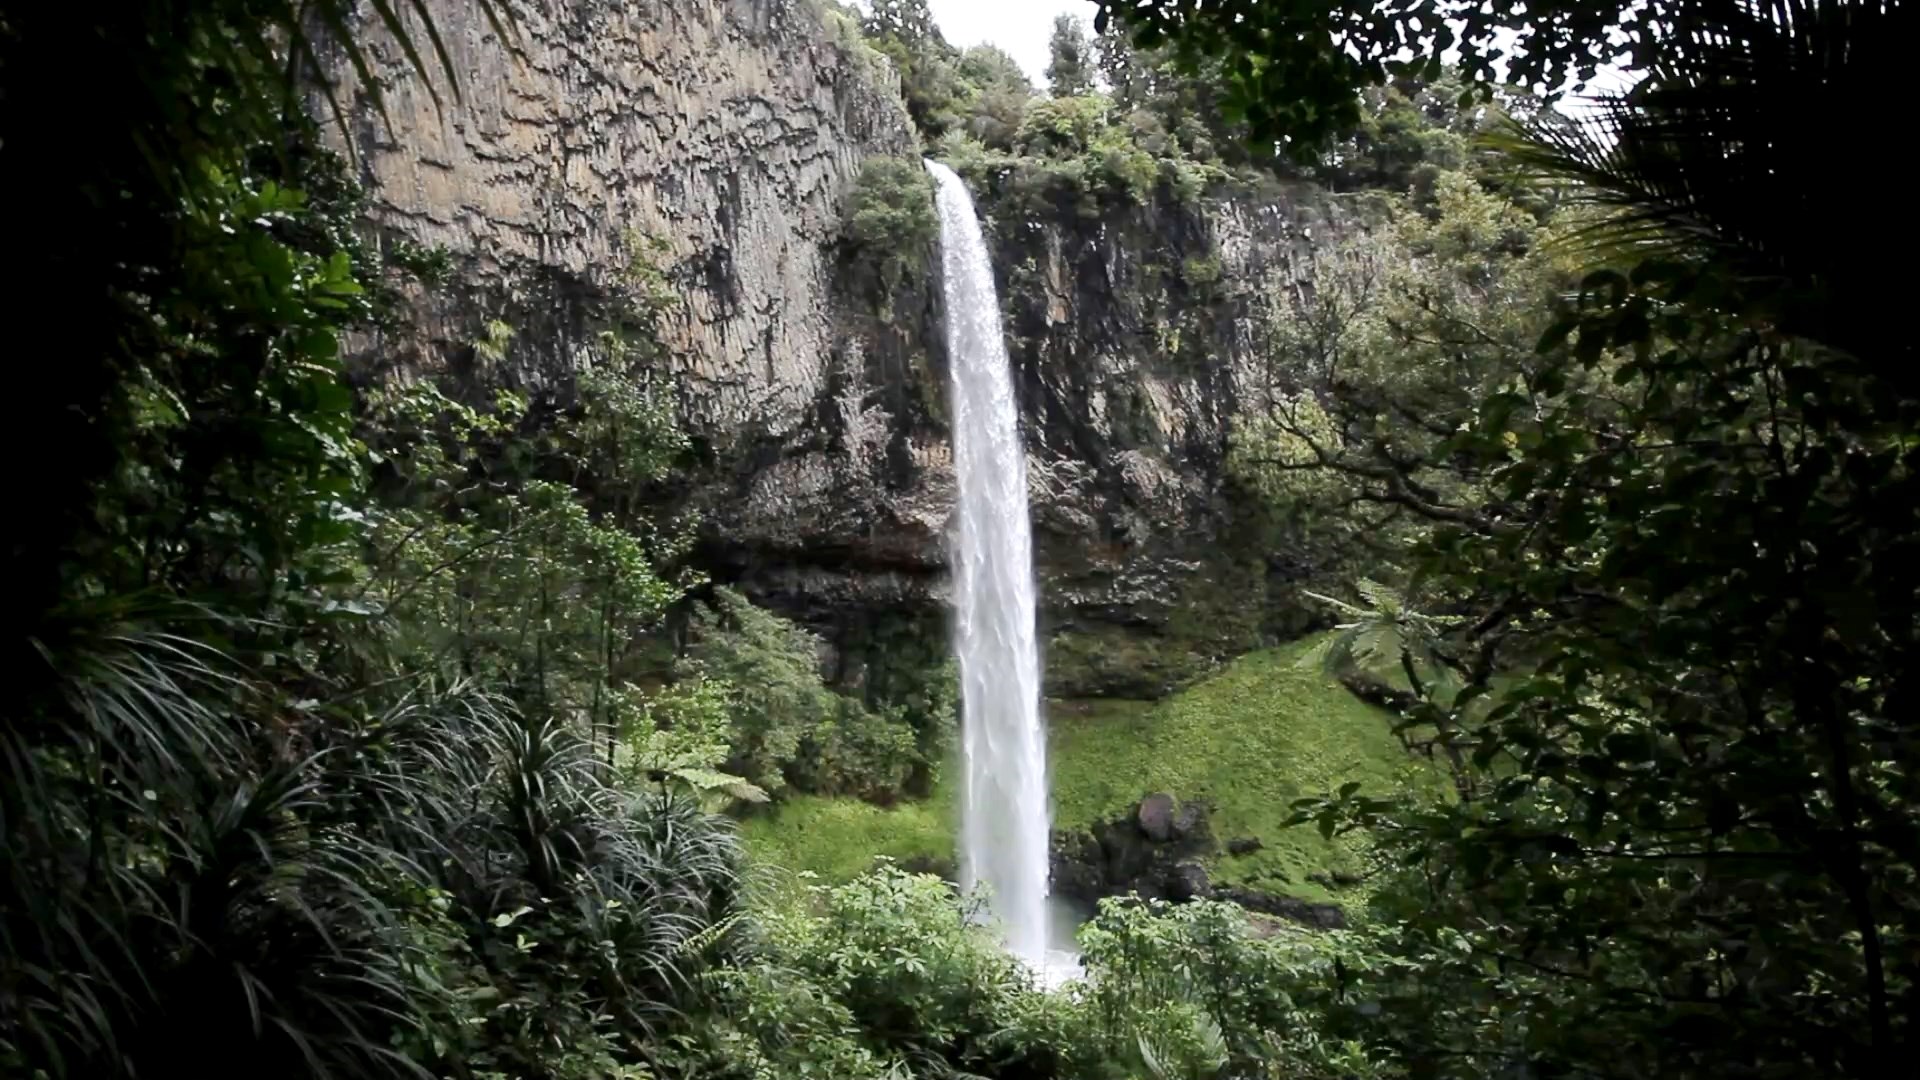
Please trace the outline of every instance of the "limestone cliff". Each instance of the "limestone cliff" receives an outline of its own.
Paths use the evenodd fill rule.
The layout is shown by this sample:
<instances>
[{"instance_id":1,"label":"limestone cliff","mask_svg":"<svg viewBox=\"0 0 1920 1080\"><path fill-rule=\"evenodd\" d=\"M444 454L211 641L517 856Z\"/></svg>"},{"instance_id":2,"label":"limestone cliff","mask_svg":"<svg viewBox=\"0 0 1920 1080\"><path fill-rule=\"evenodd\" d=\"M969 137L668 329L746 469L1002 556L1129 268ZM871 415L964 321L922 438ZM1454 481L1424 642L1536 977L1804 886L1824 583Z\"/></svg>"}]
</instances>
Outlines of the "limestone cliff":
<instances>
[{"instance_id":1,"label":"limestone cliff","mask_svg":"<svg viewBox=\"0 0 1920 1080\"><path fill-rule=\"evenodd\" d=\"M658 332L685 422L704 453L692 496L708 525L699 557L759 600L802 617L844 644L886 617L937 628L945 575L941 540L953 499L933 250L910 254L930 270L878 299L839 243L843 201L863 159L919 153L893 74L841 20L802 0L544 0L520 5L518 34L502 43L464 3L429 2L463 77L462 98L437 107L391 47L382 52L392 83L384 122L367 101L352 102L356 151L375 229L389 241L443 247L454 257L448 283L410 292L400 325L359 343L363 363L450 374L470 386L515 385L564 397L571 376L636 287L629 268L644 262L666 287ZM1088 199L1003 175L970 175L994 246L1029 445L1055 691L1155 693L1215 651L1225 655L1259 629L1245 597L1279 569L1224 542L1243 523L1222 496L1222 464L1235 402L1264 347L1270 289L1309 287L1298 271L1326 217L1313 195L1271 184L1231 183L1202 196ZM1214 623L1207 595L1231 596L1238 621ZM484 349L492 325L512 334Z\"/></svg>"}]
</instances>

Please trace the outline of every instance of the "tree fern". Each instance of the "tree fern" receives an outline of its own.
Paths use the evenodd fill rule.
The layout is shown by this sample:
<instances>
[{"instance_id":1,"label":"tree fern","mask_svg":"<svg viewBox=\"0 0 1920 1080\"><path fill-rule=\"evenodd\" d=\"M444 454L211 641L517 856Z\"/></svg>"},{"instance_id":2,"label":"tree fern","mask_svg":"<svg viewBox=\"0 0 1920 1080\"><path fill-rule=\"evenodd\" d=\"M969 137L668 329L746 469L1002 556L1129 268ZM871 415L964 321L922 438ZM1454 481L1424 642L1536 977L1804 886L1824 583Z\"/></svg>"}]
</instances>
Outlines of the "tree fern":
<instances>
[{"instance_id":1,"label":"tree fern","mask_svg":"<svg viewBox=\"0 0 1920 1080\"><path fill-rule=\"evenodd\" d=\"M1438 645L1444 631L1462 621L1457 617L1422 613L1409 606L1402 591L1365 578L1355 586L1365 604L1357 605L1322 594L1307 591L1306 595L1329 606L1346 619L1316 645L1302 654L1299 664L1320 667L1337 676L1355 673L1376 676L1397 670L1415 684L1415 690L1431 678L1445 679L1448 668Z\"/></svg>"}]
</instances>

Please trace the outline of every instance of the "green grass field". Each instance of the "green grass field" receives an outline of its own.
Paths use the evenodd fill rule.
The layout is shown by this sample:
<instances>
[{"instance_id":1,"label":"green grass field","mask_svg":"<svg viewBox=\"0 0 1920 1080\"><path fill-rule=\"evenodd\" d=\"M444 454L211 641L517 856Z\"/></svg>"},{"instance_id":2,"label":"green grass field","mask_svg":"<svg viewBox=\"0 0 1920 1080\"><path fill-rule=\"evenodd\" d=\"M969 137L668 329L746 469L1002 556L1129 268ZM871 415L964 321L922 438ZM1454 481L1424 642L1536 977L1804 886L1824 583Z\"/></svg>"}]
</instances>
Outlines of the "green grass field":
<instances>
[{"instance_id":1,"label":"green grass field","mask_svg":"<svg viewBox=\"0 0 1920 1080\"><path fill-rule=\"evenodd\" d=\"M1328 843L1312 827L1282 828L1295 799L1329 793L1350 780L1360 782L1364 793L1385 794L1410 786L1439 792L1445 779L1424 761L1407 756L1391 732L1387 715L1355 698L1316 667L1298 662L1313 642L1298 642L1244 656L1190 687L1158 703L1106 701L1054 703L1050 716L1055 817L1062 824L1083 824L1117 815L1147 793L1160 791L1213 804L1212 828L1222 850L1213 867L1216 882L1256 885L1309 899L1328 899L1328 890L1308 877L1317 873L1360 870L1360 840L1341 838ZM1264 848L1242 858L1224 855L1227 840L1258 837Z\"/></svg>"},{"instance_id":2,"label":"green grass field","mask_svg":"<svg viewBox=\"0 0 1920 1080\"><path fill-rule=\"evenodd\" d=\"M952 798L937 786L933 797L884 808L852 798L793 795L741 822L741 833L749 852L762 864L787 870L809 870L834 883L849 880L871 869L876 857L884 856L902 862L925 858L949 863L954 857L957 829Z\"/></svg>"},{"instance_id":3,"label":"green grass field","mask_svg":"<svg viewBox=\"0 0 1920 1080\"><path fill-rule=\"evenodd\" d=\"M1344 890L1336 897L1309 875L1360 870L1363 838L1324 840L1311 828L1282 829L1294 799L1327 793L1350 781L1360 781L1363 792L1385 794L1408 786L1440 792L1445 778L1427 763L1407 756L1391 733L1387 715L1355 698L1318 669L1298 662L1313 642L1298 642L1244 656L1159 703L1116 700L1055 701L1048 704L1055 822L1060 826L1085 826L1124 811L1145 794L1160 791L1213 804L1212 824L1222 850L1213 867L1216 882L1253 885L1314 900L1353 899L1361 890ZM865 871L877 854L899 859L953 857L952 796L938 789L932 799L885 809L850 800L798 797L744 823L749 849L765 863L841 880ZM1241 858L1224 854L1227 840L1257 836L1264 848Z\"/></svg>"}]
</instances>

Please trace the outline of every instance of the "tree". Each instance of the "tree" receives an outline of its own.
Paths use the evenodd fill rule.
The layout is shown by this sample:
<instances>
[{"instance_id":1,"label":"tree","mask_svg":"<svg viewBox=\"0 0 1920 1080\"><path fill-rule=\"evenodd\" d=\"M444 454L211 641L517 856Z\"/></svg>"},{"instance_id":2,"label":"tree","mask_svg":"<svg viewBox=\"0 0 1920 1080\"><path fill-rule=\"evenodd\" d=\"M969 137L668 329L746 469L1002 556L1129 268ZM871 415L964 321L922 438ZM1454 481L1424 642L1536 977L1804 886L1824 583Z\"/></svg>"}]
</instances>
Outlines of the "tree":
<instances>
[{"instance_id":1,"label":"tree","mask_svg":"<svg viewBox=\"0 0 1920 1080\"><path fill-rule=\"evenodd\" d=\"M894 62L910 114L924 137L936 139L956 123L967 94L955 68L961 56L941 35L925 0L874 0L861 24L863 35L870 45Z\"/></svg>"},{"instance_id":2,"label":"tree","mask_svg":"<svg viewBox=\"0 0 1920 1080\"><path fill-rule=\"evenodd\" d=\"M1428 523L1414 570L1459 621L1432 652L1467 688L1409 706L1409 718L1455 723L1485 786L1452 806L1392 807L1357 793L1302 809L1302 819L1369 821L1396 857L1398 881L1378 894L1411 977L1384 990L1390 1040L1421 1073L1646 1076L1888 1075L1917 1036L1920 842L1920 739L1907 715L1919 656L1920 459L1906 434L1920 415L1907 337L1886 283L1851 265L1820 222L1780 207L1839 204L1872 142L1856 106L1894 92L1897 45L1914 30L1911 8L1879 4L1809 3L1695 8L1645 82L1579 127L1544 122L1507 140L1515 160L1580 203L1572 248L1592 269L1529 357L1487 355L1508 377L1463 385L1469 409L1424 459L1472 481L1442 505L1400 500ZM1390 494L1400 474L1390 444L1366 461ZM1911 207L1883 207L1881 228L1911 229Z\"/></svg>"},{"instance_id":3,"label":"tree","mask_svg":"<svg viewBox=\"0 0 1920 1080\"><path fill-rule=\"evenodd\" d=\"M1081 96L1093 92L1093 60L1085 26L1077 16L1062 14L1056 18L1049 43L1049 62L1046 72L1050 93L1057 98Z\"/></svg>"},{"instance_id":4,"label":"tree","mask_svg":"<svg viewBox=\"0 0 1920 1080\"><path fill-rule=\"evenodd\" d=\"M958 73L975 91L965 122L966 132L989 149L1006 151L1013 148L1014 137L1034 96L1034 88L1016 59L1002 50L990 45L980 45L968 49L962 56Z\"/></svg>"},{"instance_id":5,"label":"tree","mask_svg":"<svg viewBox=\"0 0 1920 1080\"><path fill-rule=\"evenodd\" d=\"M1328 567L1352 575L1412 574L1411 545L1438 521L1477 521L1490 513L1484 467L1450 452L1451 439L1476 417L1482 402L1539 367L1533 347L1552 322L1552 304L1577 278L1554 242L1573 230L1564 220L1540 221L1466 172L1438 173L1427 205L1396 198L1375 228L1351 233L1311 256L1311 288L1278 288L1272 298L1276 328L1267 362L1241 393L1242 409L1232 429L1228 463L1233 479L1300 518L1306 543L1329 554ZM1584 379L1571 382L1559 396L1580 396L1597 410L1605 390Z\"/></svg>"},{"instance_id":6,"label":"tree","mask_svg":"<svg viewBox=\"0 0 1920 1080\"><path fill-rule=\"evenodd\" d=\"M863 21L863 31L871 37L894 39L914 47L941 38L927 0L872 0L866 6L867 13Z\"/></svg>"},{"instance_id":7,"label":"tree","mask_svg":"<svg viewBox=\"0 0 1920 1080\"><path fill-rule=\"evenodd\" d=\"M1254 137L1287 145L1296 156L1310 157L1361 121L1359 91L1408 74L1438 79L1445 64L1456 64L1472 93L1486 99L1502 84L1548 93L1581 92L1610 64L1645 72L1662 62L1683 67L1710 53L1712 43L1692 30L1725 22L1730 13L1748 11L1775 22L1812 8L1846 8L1852 5L1784 0L1550 0L1525 4L1460 4L1444 0L1412 0L1384 5L1365 0L1222 0L1198 6L1189 0L1101 0L1095 29L1126 31L1140 48L1170 47L1187 66L1228 55L1240 59L1226 76L1223 108L1250 124Z\"/></svg>"},{"instance_id":8,"label":"tree","mask_svg":"<svg viewBox=\"0 0 1920 1080\"><path fill-rule=\"evenodd\" d=\"M1099 71L1117 110L1135 124L1158 129L1184 153L1200 160L1271 167L1275 155L1263 150L1250 139L1245 125L1222 114L1223 74L1218 63L1201 57L1182 64L1169 47L1140 48L1116 27L1111 27L1096 36L1094 45Z\"/></svg>"}]
</instances>

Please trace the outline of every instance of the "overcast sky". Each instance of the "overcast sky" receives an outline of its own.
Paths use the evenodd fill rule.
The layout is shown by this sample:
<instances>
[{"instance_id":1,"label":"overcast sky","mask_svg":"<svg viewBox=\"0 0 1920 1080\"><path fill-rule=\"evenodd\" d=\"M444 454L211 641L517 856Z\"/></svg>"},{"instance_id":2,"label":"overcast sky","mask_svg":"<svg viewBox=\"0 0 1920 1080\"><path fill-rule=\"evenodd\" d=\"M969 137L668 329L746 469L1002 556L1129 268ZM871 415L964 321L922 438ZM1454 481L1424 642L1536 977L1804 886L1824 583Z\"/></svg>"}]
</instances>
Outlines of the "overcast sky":
<instances>
[{"instance_id":1,"label":"overcast sky","mask_svg":"<svg viewBox=\"0 0 1920 1080\"><path fill-rule=\"evenodd\" d=\"M929 5L946 40L961 48L988 42L1007 50L1022 64L1037 87L1045 89L1044 71L1048 61L1048 41L1054 19L1062 13L1079 14L1090 29L1096 6L1089 0L929 0ZM1595 89L1622 90L1628 81L1617 69L1603 68ZM1577 101L1563 103L1563 108L1576 113L1581 111Z\"/></svg>"},{"instance_id":2,"label":"overcast sky","mask_svg":"<svg viewBox=\"0 0 1920 1080\"><path fill-rule=\"evenodd\" d=\"M981 43L992 43L1006 50L1019 60L1037 86L1045 87L1044 70L1048 61L1048 41L1054 19L1061 13L1079 14L1090 28L1096 6L1088 0L930 0L929 5L943 34L950 43L962 48Z\"/></svg>"}]
</instances>

